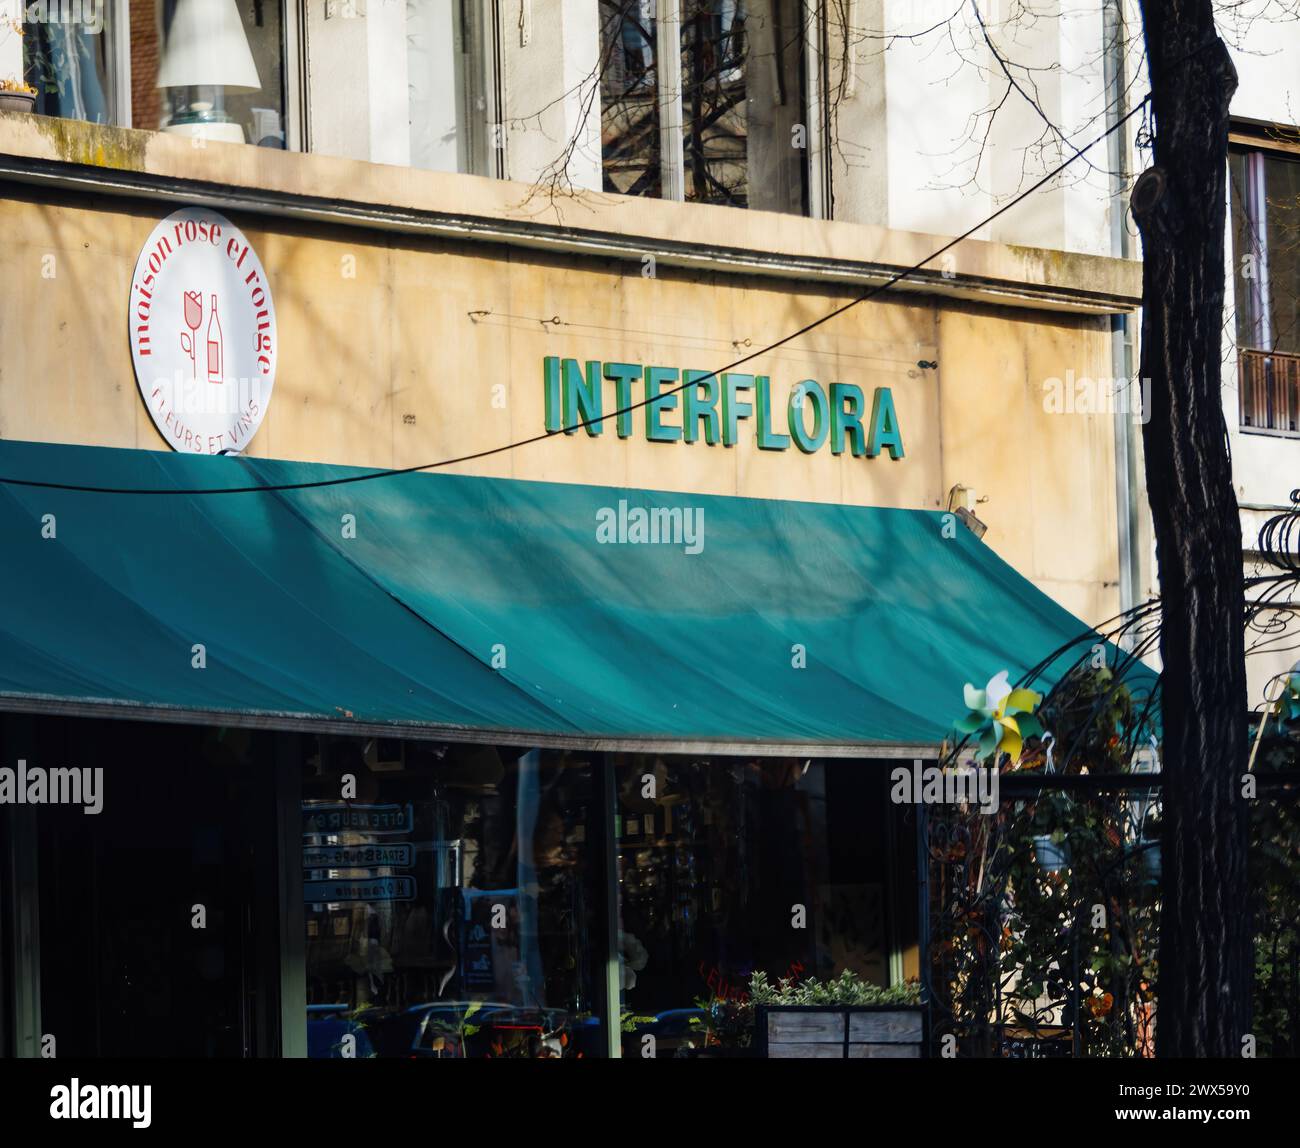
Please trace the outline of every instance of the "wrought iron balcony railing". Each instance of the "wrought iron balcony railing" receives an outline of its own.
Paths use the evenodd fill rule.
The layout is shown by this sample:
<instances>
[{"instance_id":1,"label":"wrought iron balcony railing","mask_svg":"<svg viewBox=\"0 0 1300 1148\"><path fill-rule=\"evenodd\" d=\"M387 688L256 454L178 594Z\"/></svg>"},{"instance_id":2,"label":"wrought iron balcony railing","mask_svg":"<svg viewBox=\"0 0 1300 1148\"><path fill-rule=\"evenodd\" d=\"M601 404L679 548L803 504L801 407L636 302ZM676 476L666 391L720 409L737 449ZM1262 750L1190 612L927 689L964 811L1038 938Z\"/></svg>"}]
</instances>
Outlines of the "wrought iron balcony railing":
<instances>
[{"instance_id":1,"label":"wrought iron balcony railing","mask_svg":"<svg viewBox=\"0 0 1300 1148\"><path fill-rule=\"evenodd\" d=\"M1239 351L1239 389L1241 426L1251 428L1286 433L1300 433L1300 355L1244 349Z\"/></svg>"}]
</instances>

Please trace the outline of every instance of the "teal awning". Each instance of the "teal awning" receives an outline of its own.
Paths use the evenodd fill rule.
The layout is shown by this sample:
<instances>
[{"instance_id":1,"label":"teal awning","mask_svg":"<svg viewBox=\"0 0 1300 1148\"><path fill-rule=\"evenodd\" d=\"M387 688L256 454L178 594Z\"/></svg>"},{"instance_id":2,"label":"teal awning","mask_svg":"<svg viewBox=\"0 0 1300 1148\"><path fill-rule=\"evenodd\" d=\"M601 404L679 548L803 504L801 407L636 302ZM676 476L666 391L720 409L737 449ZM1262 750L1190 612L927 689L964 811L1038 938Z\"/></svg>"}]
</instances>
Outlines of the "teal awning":
<instances>
[{"instance_id":1,"label":"teal awning","mask_svg":"<svg viewBox=\"0 0 1300 1148\"><path fill-rule=\"evenodd\" d=\"M960 526L952 537L939 513L479 478L432 473L292 491L204 495L103 494L0 485L0 708L179 720L612 747L636 744L706 748L766 742L766 751L844 753L934 745L964 711L961 688L1006 668L1014 679L1087 629ZM363 472L314 464L0 441L0 477L125 488L208 488L321 481ZM629 534L649 507L703 514L702 547L598 540ZM206 668L192 666L201 644Z\"/></svg>"}]
</instances>

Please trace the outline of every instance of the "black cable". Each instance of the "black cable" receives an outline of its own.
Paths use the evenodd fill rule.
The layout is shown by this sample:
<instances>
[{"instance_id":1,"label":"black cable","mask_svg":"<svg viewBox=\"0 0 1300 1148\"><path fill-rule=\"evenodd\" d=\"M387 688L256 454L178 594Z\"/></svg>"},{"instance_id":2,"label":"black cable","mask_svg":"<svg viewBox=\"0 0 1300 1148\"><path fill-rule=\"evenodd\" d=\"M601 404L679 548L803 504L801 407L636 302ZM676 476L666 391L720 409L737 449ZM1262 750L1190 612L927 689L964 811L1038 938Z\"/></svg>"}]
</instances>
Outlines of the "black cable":
<instances>
[{"instance_id":1,"label":"black cable","mask_svg":"<svg viewBox=\"0 0 1300 1148\"><path fill-rule=\"evenodd\" d=\"M995 220L1058 176L1076 159L1106 139L1146 106L1150 99L1150 94L1125 115L1059 165L998 209L918 262L889 276L886 280L793 332L726 365L665 391L622 408L574 423L566 427L457 457L398 469L371 471L352 476L297 483L221 488L118 488L22 479L0 476L0 484L5 485L101 494L182 495L240 494L321 488L362 482L430 470L486 458L606 421L637 410L743 365L791 342L882 293L927 265Z\"/></svg>"}]
</instances>

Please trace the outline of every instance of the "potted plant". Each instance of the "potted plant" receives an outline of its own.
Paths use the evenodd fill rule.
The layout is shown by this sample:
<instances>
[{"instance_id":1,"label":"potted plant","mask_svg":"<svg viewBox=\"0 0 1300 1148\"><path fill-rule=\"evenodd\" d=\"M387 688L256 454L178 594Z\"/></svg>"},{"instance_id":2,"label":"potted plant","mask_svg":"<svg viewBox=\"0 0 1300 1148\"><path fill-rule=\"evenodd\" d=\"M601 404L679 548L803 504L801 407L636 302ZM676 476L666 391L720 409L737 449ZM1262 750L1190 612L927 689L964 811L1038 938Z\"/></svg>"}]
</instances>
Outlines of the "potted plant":
<instances>
[{"instance_id":1,"label":"potted plant","mask_svg":"<svg viewBox=\"0 0 1300 1148\"><path fill-rule=\"evenodd\" d=\"M924 1010L916 981L883 989L848 970L824 983L813 978L797 983L783 978L773 987L762 972L755 972L750 983L750 997L754 1008L755 1044L760 1054L769 1058L921 1058L924 1050Z\"/></svg>"},{"instance_id":2,"label":"potted plant","mask_svg":"<svg viewBox=\"0 0 1300 1148\"><path fill-rule=\"evenodd\" d=\"M1139 838L1131 853L1137 860L1144 884L1159 886L1161 878L1162 866L1159 817L1154 815L1146 818L1142 825Z\"/></svg>"},{"instance_id":3,"label":"potted plant","mask_svg":"<svg viewBox=\"0 0 1300 1148\"><path fill-rule=\"evenodd\" d=\"M695 1001L696 1015L689 1018L692 1038L684 1047L678 1049L676 1056L704 1059L725 1058L744 1058L756 1056L758 1051L754 1048L754 1005L748 997L729 997L725 999L717 998L699 998Z\"/></svg>"},{"instance_id":4,"label":"potted plant","mask_svg":"<svg viewBox=\"0 0 1300 1148\"><path fill-rule=\"evenodd\" d=\"M21 21L9 18L0 30L0 111L16 111L30 113L33 109L37 93L22 77L23 67L22 37L24 33Z\"/></svg>"},{"instance_id":5,"label":"potted plant","mask_svg":"<svg viewBox=\"0 0 1300 1148\"><path fill-rule=\"evenodd\" d=\"M1040 870L1045 877L1053 877L1069 869L1071 864L1071 850L1067 826L1071 824L1072 811L1068 795L1048 792L1039 796L1034 809L1032 842L1035 859Z\"/></svg>"},{"instance_id":6,"label":"potted plant","mask_svg":"<svg viewBox=\"0 0 1300 1148\"><path fill-rule=\"evenodd\" d=\"M1035 835L1033 841L1036 860L1045 875L1056 874L1068 868L1070 863L1069 843L1063 830L1057 830L1052 833Z\"/></svg>"}]
</instances>

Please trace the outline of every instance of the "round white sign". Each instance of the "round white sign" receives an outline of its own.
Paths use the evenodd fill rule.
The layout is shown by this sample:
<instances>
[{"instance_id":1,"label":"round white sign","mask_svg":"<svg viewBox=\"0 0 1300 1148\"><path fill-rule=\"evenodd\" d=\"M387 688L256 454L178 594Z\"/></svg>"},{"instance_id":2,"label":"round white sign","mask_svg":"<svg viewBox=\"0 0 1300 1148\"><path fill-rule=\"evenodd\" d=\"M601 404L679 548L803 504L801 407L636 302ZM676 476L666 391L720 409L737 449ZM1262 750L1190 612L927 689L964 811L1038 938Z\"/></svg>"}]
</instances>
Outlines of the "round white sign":
<instances>
[{"instance_id":1,"label":"round white sign","mask_svg":"<svg viewBox=\"0 0 1300 1148\"><path fill-rule=\"evenodd\" d=\"M258 429L268 406L274 382L277 344L275 311L265 270L245 235L223 215L205 208L183 208L156 225L139 255L131 285L129 331L136 380L156 428L175 450L203 454L242 452Z\"/></svg>"}]
</instances>

